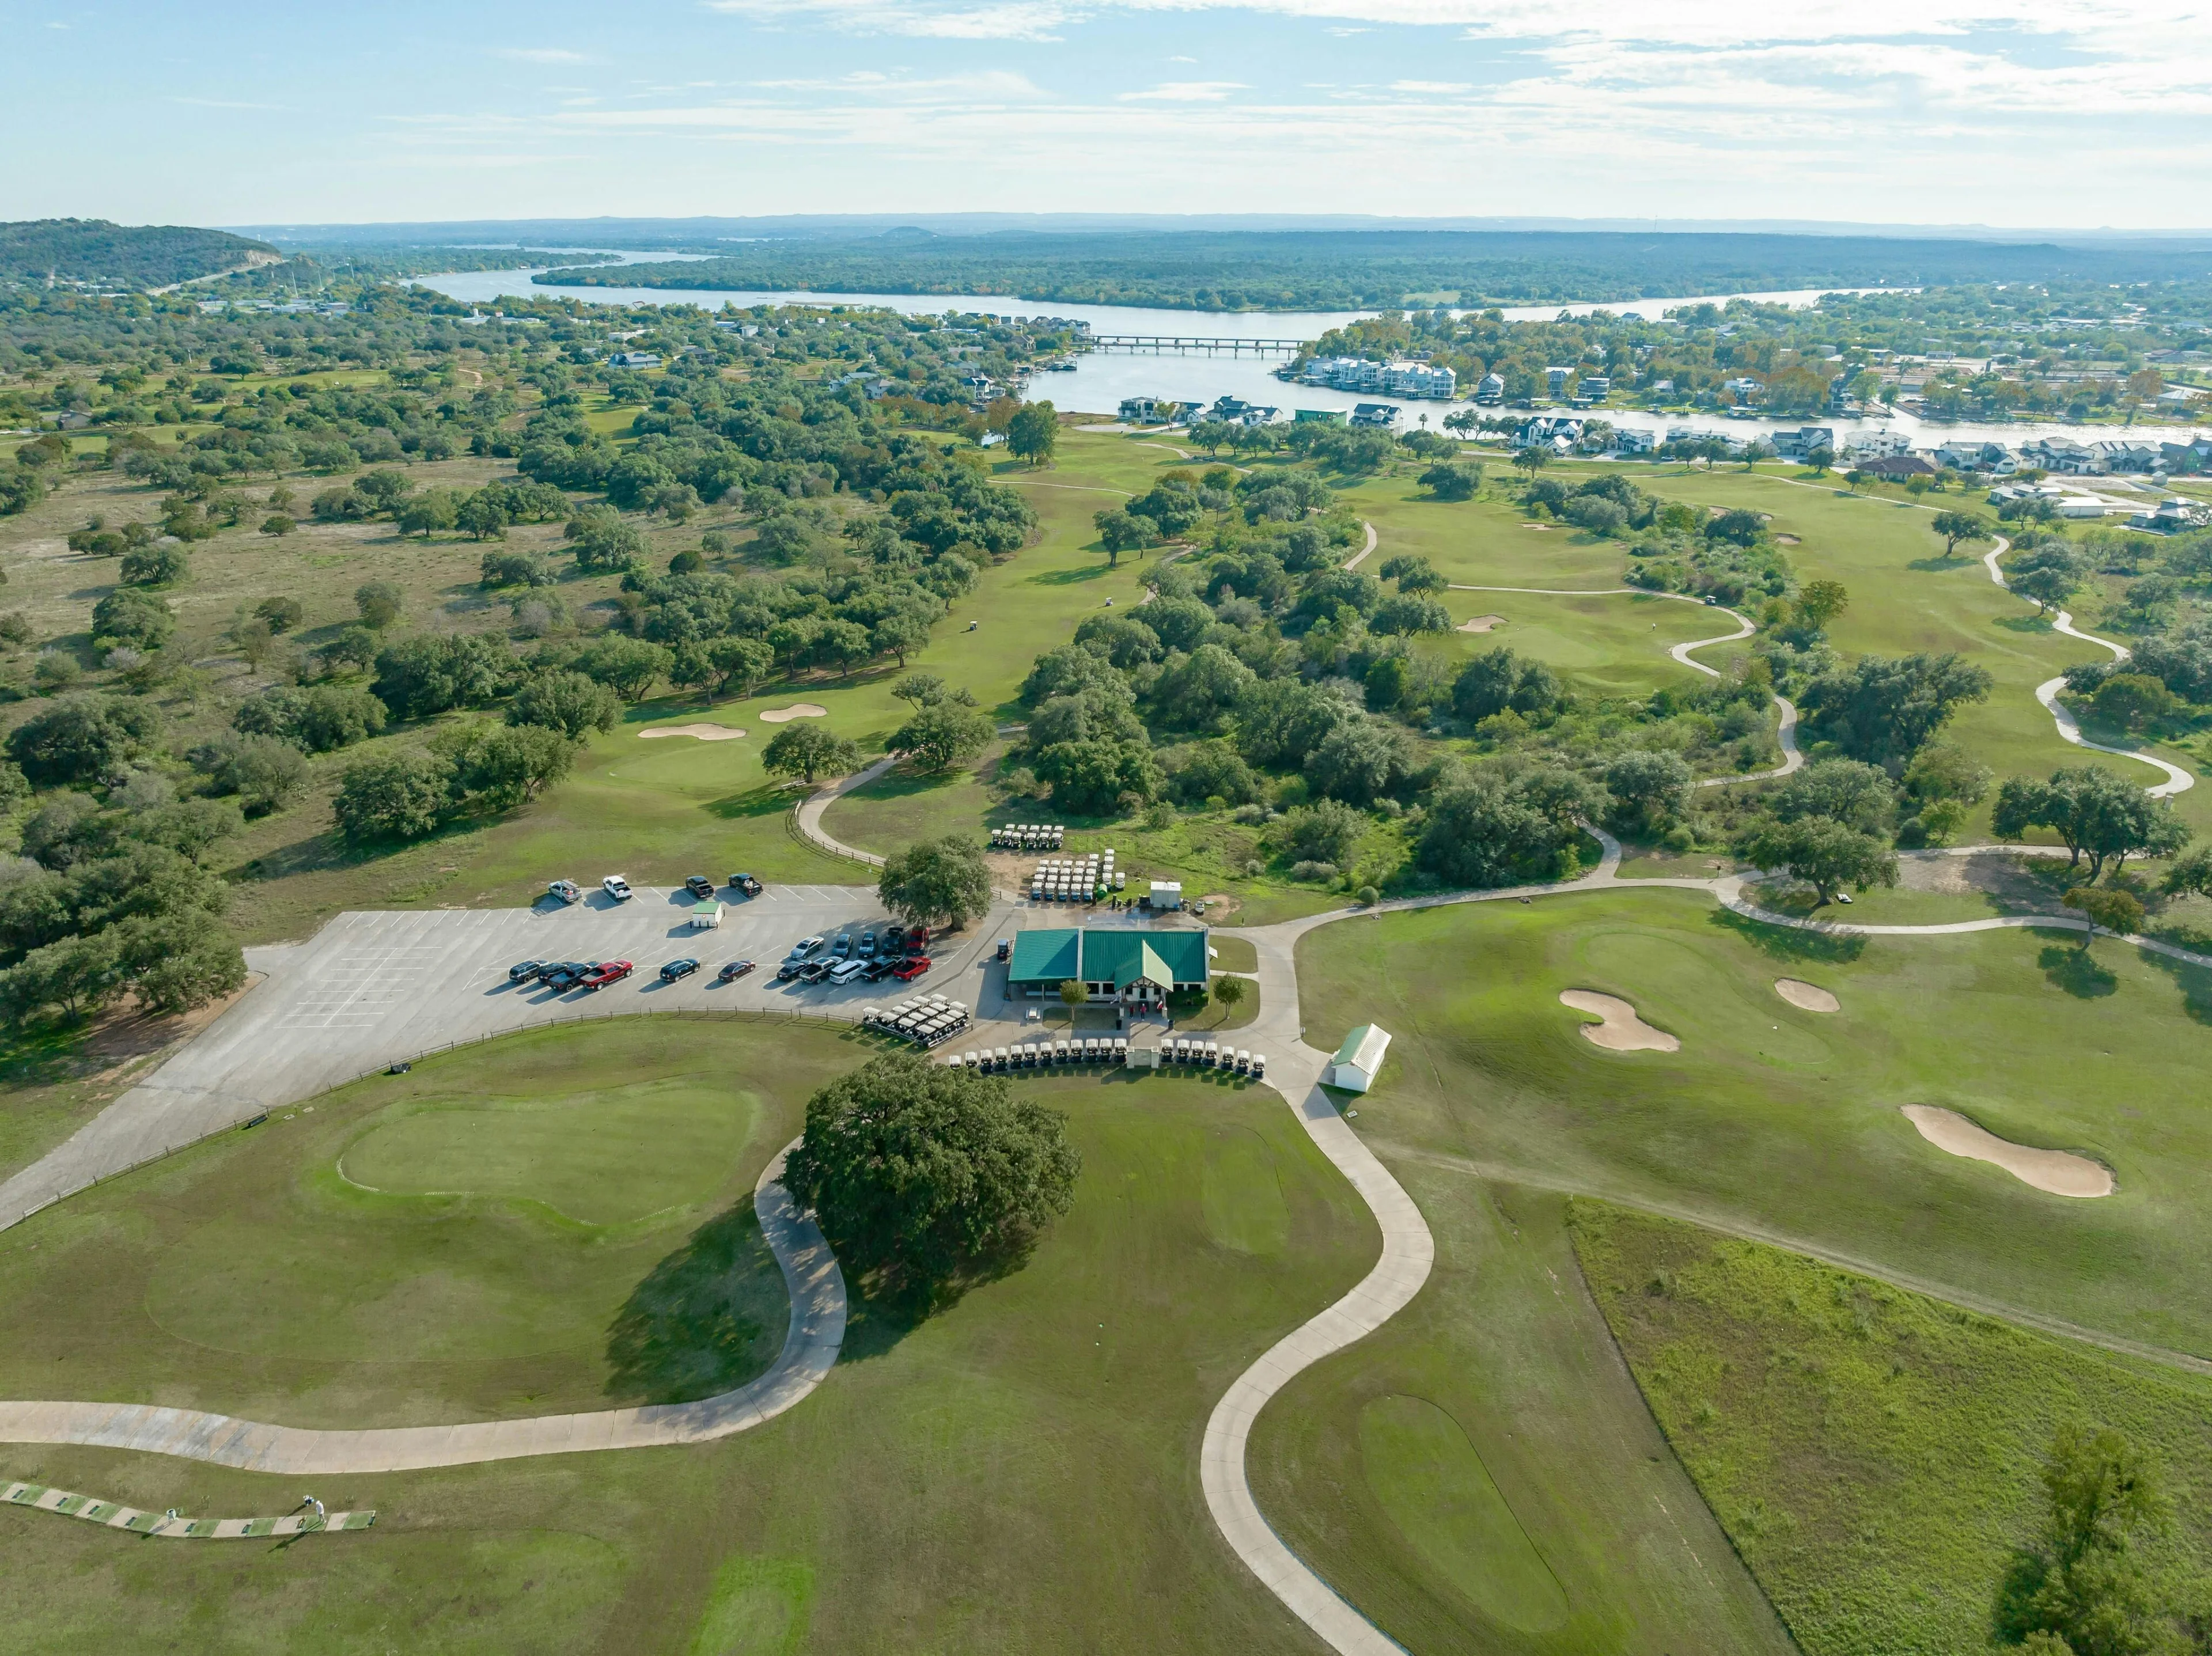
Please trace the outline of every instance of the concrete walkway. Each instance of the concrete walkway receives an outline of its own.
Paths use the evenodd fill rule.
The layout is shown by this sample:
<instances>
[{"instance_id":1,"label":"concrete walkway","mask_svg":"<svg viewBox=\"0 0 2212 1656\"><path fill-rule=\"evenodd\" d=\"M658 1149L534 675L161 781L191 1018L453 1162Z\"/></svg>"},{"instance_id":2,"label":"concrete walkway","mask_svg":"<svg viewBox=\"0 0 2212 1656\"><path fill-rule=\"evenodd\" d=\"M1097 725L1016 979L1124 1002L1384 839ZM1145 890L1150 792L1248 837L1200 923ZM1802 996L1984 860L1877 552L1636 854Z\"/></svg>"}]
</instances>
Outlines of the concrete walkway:
<instances>
[{"instance_id":1,"label":"concrete walkway","mask_svg":"<svg viewBox=\"0 0 2212 1656\"><path fill-rule=\"evenodd\" d=\"M1363 521L1362 526L1364 532L1364 539L1362 550L1346 561L1343 567L1346 571L1354 569L1376 550L1378 542L1377 532L1371 522Z\"/></svg>"},{"instance_id":2,"label":"concrete walkway","mask_svg":"<svg viewBox=\"0 0 2212 1656\"><path fill-rule=\"evenodd\" d=\"M1679 664L1716 679L1721 676L1719 670L1693 658L1691 652L1714 645L1736 641L1754 633L1754 623L1738 611L1707 604L1692 596L1627 585L1607 589L1540 589L1454 584L1449 590L1548 596L1600 596L1633 595L1689 603L1727 615L1738 624L1731 632L1672 646L1668 652ZM1771 769L1701 779L1696 786L1708 787L1778 778L1795 773L1806 761L1795 739L1799 712L1790 701L1777 694L1771 697L1778 713L1778 740L1784 756L1783 765Z\"/></svg>"},{"instance_id":3,"label":"concrete walkway","mask_svg":"<svg viewBox=\"0 0 2212 1656\"><path fill-rule=\"evenodd\" d=\"M590 1450L679 1445L719 1439L755 1427L795 1405L819 1386L836 1361L847 1325L848 1296L837 1261L813 1220L798 1210L778 1179L793 1142L763 1170L754 1199L762 1229L784 1276L793 1307L786 1342L775 1363L762 1377L735 1391L692 1403L435 1427L351 1430L315 1430L260 1423L197 1411L143 1405L73 1402L0 1402L0 1442L83 1445L172 1455L244 1470L296 1475L391 1472Z\"/></svg>"},{"instance_id":4,"label":"concrete walkway","mask_svg":"<svg viewBox=\"0 0 2212 1656\"><path fill-rule=\"evenodd\" d=\"M872 867L882 868L884 858L849 846L830 836L822 826L823 815L831 803L886 774L901 755L890 754L862 769L809 795L796 807L795 822L801 836L819 848Z\"/></svg>"},{"instance_id":5,"label":"concrete walkway","mask_svg":"<svg viewBox=\"0 0 2212 1656\"><path fill-rule=\"evenodd\" d=\"M2179 766L2140 749L2113 747L2085 738L2075 719L2057 699L2066 685L2063 675L2039 683L2034 691L2039 701L2051 715L2062 740L2098 752L2136 760L2159 768L2166 777L2165 783L2148 786L2145 792L2154 798L2171 797L2194 787L2196 777ZM2131 651L2117 642L2077 629L2069 611L2058 610L2053 618L2053 628L2057 633L2104 648L2112 654L2116 665L2131 659ZM1995 584L2009 591L1998 561L2011 548L2008 538L1996 536L1994 548L1981 560Z\"/></svg>"}]
</instances>

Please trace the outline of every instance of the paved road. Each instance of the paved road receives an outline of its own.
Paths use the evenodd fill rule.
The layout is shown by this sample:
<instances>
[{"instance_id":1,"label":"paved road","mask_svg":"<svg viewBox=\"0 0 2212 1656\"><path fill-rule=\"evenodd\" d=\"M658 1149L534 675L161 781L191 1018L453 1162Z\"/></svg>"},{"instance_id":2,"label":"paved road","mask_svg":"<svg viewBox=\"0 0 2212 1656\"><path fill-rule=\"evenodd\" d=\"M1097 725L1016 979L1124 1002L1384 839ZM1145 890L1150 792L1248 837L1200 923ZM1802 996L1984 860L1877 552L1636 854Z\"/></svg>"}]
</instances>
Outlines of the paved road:
<instances>
[{"instance_id":1,"label":"paved road","mask_svg":"<svg viewBox=\"0 0 2212 1656\"><path fill-rule=\"evenodd\" d=\"M788 885L729 906L719 931L692 931L680 907L685 893L642 889L630 903L616 905L596 891L576 907L341 913L307 943L249 949L248 965L267 976L228 1011L57 1149L0 1184L0 1229L77 1188L267 1111L310 1096L378 1067L455 1042L573 1017L646 1010L769 1010L851 1013L884 997L886 985L813 989L774 982L774 968L799 937L884 918L870 888ZM634 960L636 975L598 993L512 988L505 974L512 962L527 959ZM929 987L974 1004L976 956L996 931L993 919L943 949L927 980ZM702 971L671 986L657 980L661 963L687 955L703 960ZM742 956L761 961L763 968L729 986L713 980L720 962Z\"/></svg>"},{"instance_id":2,"label":"paved road","mask_svg":"<svg viewBox=\"0 0 2212 1656\"><path fill-rule=\"evenodd\" d=\"M592 1450L675 1445L709 1441L746 1430L794 1406L820 1385L837 1360L848 1316L846 1289L835 1256L812 1219L798 1210L779 1180L788 1146L762 1172L754 1198L763 1232L784 1275L792 1307L786 1342L775 1363L761 1378L732 1392L691 1403L436 1427L356 1430L312 1430L261 1423L198 1411L142 1405L73 1402L0 1402L0 1441L93 1446L173 1455L245 1470L295 1475L386 1472Z\"/></svg>"}]
</instances>

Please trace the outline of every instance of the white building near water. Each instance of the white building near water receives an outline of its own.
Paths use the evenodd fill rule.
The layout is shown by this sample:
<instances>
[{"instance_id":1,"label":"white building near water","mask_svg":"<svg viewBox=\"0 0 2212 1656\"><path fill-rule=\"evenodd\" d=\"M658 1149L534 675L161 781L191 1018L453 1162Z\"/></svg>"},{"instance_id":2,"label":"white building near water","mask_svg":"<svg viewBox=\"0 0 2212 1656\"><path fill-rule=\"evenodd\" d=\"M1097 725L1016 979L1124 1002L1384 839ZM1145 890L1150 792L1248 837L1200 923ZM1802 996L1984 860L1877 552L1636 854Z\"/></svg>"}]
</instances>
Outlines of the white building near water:
<instances>
[{"instance_id":1,"label":"white building near water","mask_svg":"<svg viewBox=\"0 0 2212 1656\"><path fill-rule=\"evenodd\" d=\"M1322 1083L1339 1089L1364 1094L1370 1089L1378 1075L1392 1036L1378 1026L1368 1024L1352 1028L1321 1077Z\"/></svg>"},{"instance_id":2,"label":"white building near water","mask_svg":"<svg viewBox=\"0 0 2212 1656\"><path fill-rule=\"evenodd\" d=\"M1450 399L1456 394L1456 372L1448 366L1408 360L1392 362L1383 368L1381 387L1386 393L1413 397Z\"/></svg>"}]
</instances>

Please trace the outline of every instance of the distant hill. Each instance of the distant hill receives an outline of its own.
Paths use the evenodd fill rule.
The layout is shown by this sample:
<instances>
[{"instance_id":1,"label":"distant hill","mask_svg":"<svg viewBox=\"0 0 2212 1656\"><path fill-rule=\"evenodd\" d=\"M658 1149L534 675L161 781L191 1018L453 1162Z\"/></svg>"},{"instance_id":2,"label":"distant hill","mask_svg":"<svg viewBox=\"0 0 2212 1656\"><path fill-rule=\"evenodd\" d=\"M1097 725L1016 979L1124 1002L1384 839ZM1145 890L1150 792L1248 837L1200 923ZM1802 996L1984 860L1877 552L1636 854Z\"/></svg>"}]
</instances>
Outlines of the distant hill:
<instances>
[{"instance_id":1,"label":"distant hill","mask_svg":"<svg viewBox=\"0 0 2212 1656\"><path fill-rule=\"evenodd\" d=\"M43 281L51 274L60 281L110 282L137 288L160 288L250 265L279 262L284 256L268 245L218 230L185 227L126 227L100 220L56 219L0 223L0 281Z\"/></svg>"}]
</instances>

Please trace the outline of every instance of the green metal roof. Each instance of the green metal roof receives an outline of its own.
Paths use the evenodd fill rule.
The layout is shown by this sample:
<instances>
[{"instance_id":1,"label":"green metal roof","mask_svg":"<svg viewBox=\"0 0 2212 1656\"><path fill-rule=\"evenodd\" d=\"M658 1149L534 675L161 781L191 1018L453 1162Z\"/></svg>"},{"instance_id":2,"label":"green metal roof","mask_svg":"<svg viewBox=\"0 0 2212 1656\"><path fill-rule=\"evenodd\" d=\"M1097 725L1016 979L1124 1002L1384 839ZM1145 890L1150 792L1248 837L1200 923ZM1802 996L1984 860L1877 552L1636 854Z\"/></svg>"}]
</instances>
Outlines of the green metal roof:
<instances>
[{"instance_id":1,"label":"green metal roof","mask_svg":"<svg viewBox=\"0 0 2212 1656\"><path fill-rule=\"evenodd\" d=\"M1206 934L1203 930L1142 931L1121 928L1104 929L1045 928L1016 933L1008 975L1010 983L1110 982L1118 989L1140 979L1166 986L1180 984L1204 984L1208 980Z\"/></svg>"},{"instance_id":2,"label":"green metal roof","mask_svg":"<svg viewBox=\"0 0 2212 1656\"><path fill-rule=\"evenodd\" d=\"M1051 928L1023 931L1016 934L1008 974L1010 983L1049 982L1054 984L1080 978L1079 955L1082 933L1076 928Z\"/></svg>"},{"instance_id":3,"label":"green metal roof","mask_svg":"<svg viewBox=\"0 0 2212 1656\"><path fill-rule=\"evenodd\" d=\"M1118 989L1139 978L1170 987L1176 984L1202 984L1207 980L1206 934L1203 931L1144 931L1116 929L1084 931L1084 975L1086 981L1111 981Z\"/></svg>"}]
</instances>

